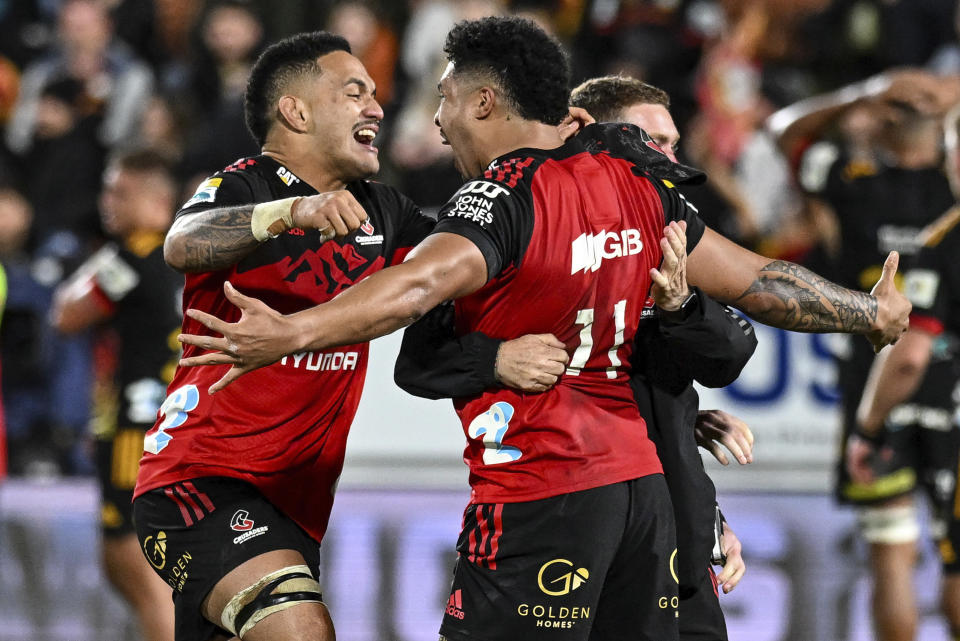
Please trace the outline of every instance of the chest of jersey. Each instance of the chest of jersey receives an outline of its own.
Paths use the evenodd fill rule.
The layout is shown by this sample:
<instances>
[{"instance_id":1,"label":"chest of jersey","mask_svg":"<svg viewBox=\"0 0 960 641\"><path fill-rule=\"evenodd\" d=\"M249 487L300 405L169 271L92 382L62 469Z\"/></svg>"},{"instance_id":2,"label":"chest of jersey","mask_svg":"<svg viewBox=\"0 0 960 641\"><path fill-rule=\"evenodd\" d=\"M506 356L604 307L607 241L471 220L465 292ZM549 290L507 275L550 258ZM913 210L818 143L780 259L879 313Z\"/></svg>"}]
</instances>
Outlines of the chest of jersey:
<instances>
[{"instance_id":1,"label":"chest of jersey","mask_svg":"<svg viewBox=\"0 0 960 641\"><path fill-rule=\"evenodd\" d=\"M604 157L580 156L542 165L531 182L534 229L521 263L510 267L474 295L457 303L459 328L465 332L479 330L497 337L511 338L528 333L552 333L567 345L572 354L568 373L578 375L583 369L607 373L600 375L615 379L617 368L628 361L630 347L650 284L649 269L658 266L662 257L659 245L664 219L661 198L647 181L637 179L623 162Z\"/></svg>"}]
</instances>

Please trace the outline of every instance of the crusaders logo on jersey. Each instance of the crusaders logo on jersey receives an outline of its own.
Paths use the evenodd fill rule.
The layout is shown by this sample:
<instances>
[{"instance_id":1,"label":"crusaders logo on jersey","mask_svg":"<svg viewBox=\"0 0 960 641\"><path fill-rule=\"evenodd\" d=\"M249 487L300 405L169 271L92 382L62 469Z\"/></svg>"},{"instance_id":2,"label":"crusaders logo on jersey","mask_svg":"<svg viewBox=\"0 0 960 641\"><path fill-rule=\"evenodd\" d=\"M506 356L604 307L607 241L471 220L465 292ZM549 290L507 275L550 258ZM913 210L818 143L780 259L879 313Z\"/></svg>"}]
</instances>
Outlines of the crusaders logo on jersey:
<instances>
[{"instance_id":1,"label":"crusaders logo on jersey","mask_svg":"<svg viewBox=\"0 0 960 641\"><path fill-rule=\"evenodd\" d=\"M254 524L253 520L248 518L249 514L246 510L240 509L235 512L231 520L230 526L232 530L239 532L245 532L251 530Z\"/></svg>"}]
</instances>

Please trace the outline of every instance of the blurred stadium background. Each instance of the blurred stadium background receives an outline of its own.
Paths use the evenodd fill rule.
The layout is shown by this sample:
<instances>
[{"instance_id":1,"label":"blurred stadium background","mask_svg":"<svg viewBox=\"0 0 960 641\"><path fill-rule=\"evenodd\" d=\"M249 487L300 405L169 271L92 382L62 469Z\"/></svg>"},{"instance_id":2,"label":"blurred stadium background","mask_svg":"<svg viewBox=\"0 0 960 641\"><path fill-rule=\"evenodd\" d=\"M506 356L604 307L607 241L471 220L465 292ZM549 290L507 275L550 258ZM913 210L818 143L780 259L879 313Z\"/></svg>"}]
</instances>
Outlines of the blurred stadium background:
<instances>
[{"instance_id":1,"label":"blurred stadium background","mask_svg":"<svg viewBox=\"0 0 960 641\"><path fill-rule=\"evenodd\" d=\"M110 640L136 637L128 611L108 589L98 564L98 507L87 432L91 373L97 361L94 336L60 337L46 323L52 289L104 240L96 209L101 171L111 151L135 144L159 148L175 162L186 199L202 177L255 150L242 122L242 92L248 69L264 44L295 31L324 28L344 34L374 77L387 115L377 142L384 166L379 179L395 185L429 210L438 207L460 182L432 122L444 34L457 19L510 11L533 17L563 40L570 51L575 80L617 71L637 76L668 91L681 134L682 159L708 169L713 181L747 196L740 200L720 186L691 194L712 226L742 244L826 271L818 234L762 122L774 109L900 65L924 66L940 73L960 74L956 0L298 0L0 0L0 261L6 273L6 303L0 327L8 475L0 484L0 641ZM757 437L754 465L733 470L711 463L725 513L744 544L748 575L734 593L722 597L732 639L756 641L862 641L870 638L863 547L856 537L851 513L835 506L829 494L839 426L834 354L846 348L842 339L758 329L761 347L739 381L727 389L702 392L702 408L722 408L747 420ZM323 559L324 586L341 639L350 641L435 639L467 491L461 431L448 402L415 400L392 386L392 360L398 339L377 340ZM924 616L918 639L941 641L948 637L936 613L938 562L931 546L923 555L916 586ZM71 69L66 79L50 69Z\"/></svg>"}]
</instances>

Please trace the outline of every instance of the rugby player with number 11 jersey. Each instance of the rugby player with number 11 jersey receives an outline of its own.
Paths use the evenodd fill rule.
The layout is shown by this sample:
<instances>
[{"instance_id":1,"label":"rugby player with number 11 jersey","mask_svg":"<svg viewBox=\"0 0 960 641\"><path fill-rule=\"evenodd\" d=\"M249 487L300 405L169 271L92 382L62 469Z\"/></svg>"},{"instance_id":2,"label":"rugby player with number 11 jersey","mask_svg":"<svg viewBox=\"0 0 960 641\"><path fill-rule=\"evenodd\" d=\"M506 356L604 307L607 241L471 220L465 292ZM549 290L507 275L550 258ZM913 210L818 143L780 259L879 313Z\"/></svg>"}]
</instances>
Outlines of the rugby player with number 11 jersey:
<instances>
[{"instance_id":1,"label":"rugby player with number 11 jersey","mask_svg":"<svg viewBox=\"0 0 960 641\"><path fill-rule=\"evenodd\" d=\"M367 340L405 326L445 300L456 299L458 328L512 338L531 333L553 333L571 352L568 375L544 394L520 396L509 390L491 390L457 404L465 428L474 499L491 507L474 511L477 527L465 522L455 587L460 580L464 617L445 621L442 633L452 640L537 639L677 639L677 586L670 562L674 551L673 517L664 479L629 386L629 358L641 311L662 253L659 243L666 225L687 221L687 277L707 294L742 307L763 320L785 328L867 334L879 347L897 339L905 328L909 305L892 285L897 256L891 256L874 296L845 290L797 266L756 255L707 230L670 186L638 171L630 160L606 147L608 129L596 125L564 145L557 126L567 113L568 75L562 48L534 23L518 18L487 18L459 23L448 35L445 48L450 62L440 82L441 101L436 120L462 175L474 176L445 208L436 229L398 265L373 275L327 303L295 314L279 314L262 301L228 288L227 296L243 313L233 324L196 308L186 313L210 330L180 336L184 343L215 351L183 359L184 366L232 365L210 391L217 392L248 373L289 354ZM644 143L636 129L626 128L622 148Z\"/></svg>"}]
</instances>

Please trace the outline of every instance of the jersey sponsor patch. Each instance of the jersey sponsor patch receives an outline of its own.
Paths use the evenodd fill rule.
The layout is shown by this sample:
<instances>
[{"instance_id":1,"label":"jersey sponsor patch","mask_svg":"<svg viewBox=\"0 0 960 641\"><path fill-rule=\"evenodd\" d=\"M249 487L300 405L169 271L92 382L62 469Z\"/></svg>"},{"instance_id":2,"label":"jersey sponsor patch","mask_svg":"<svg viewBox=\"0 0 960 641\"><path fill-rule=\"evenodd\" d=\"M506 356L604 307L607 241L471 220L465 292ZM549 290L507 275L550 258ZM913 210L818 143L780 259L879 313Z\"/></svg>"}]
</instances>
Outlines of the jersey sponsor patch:
<instances>
[{"instance_id":1,"label":"jersey sponsor patch","mask_svg":"<svg viewBox=\"0 0 960 641\"><path fill-rule=\"evenodd\" d=\"M382 244L384 239L383 234L375 234L375 228L368 218L359 228L360 232L356 235L355 240L359 245Z\"/></svg>"},{"instance_id":2,"label":"jersey sponsor patch","mask_svg":"<svg viewBox=\"0 0 960 641\"><path fill-rule=\"evenodd\" d=\"M493 200L503 194L509 194L508 190L493 182L482 180L475 180L464 185L458 193L452 207L446 212L447 216L468 219L484 227L493 223Z\"/></svg>"},{"instance_id":3,"label":"jersey sponsor patch","mask_svg":"<svg viewBox=\"0 0 960 641\"><path fill-rule=\"evenodd\" d=\"M604 259L611 259L638 254L642 251L643 247L640 230L635 229L625 229L617 232L602 230L596 234L583 233L572 242L572 254L571 275L581 271L585 273L590 270L595 272L599 269Z\"/></svg>"},{"instance_id":4,"label":"jersey sponsor patch","mask_svg":"<svg viewBox=\"0 0 960 641\"><path fill-rule=\"evenodd\" d=\"M276 174L284 184L286 184L288 187L300 182L300 179L297 177L288 169L286 167L280 166L277 170Z\"/></svg>"},{"instance_id":5,"label":"jersey sponsor patch","mask_svg":"<svg viewBox=\"0 0 960 641\"><path fill-rule=\"evenodd\" d=\"M936 271L925 269L913 269L906 273L904 284L904 294L912 304L918 307L930 309L933 306L939 286L940 276Z\"/></svg>"},{"instance_id":6,"label":"jersey sponsor patch","mask_svg":"<svg viewBox=\"0 0 960 641\"><path fill-rule=\"evenodd\" d=\"M222 182L222 178L221 177L211 178L201 183L194 195L183 205L182 209L184 209L198 204L214 202L216 197L216 193Z\"/></svg>"}]
</instances>

